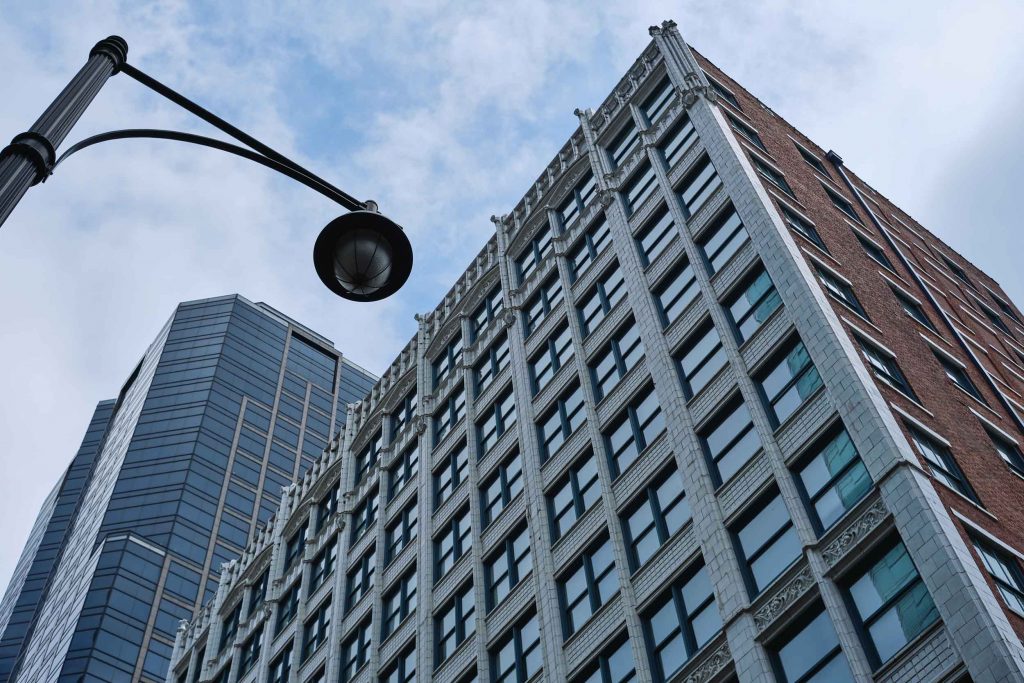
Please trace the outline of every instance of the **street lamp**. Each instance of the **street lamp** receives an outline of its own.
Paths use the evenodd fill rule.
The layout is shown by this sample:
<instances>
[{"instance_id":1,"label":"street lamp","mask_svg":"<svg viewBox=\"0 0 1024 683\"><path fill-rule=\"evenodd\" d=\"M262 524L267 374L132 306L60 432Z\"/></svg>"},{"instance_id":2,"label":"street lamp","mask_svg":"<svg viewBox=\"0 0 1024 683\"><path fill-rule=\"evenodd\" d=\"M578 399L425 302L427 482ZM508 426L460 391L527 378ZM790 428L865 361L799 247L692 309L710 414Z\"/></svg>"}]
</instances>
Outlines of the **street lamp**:
<instances>
[{"instance_id":1,"label":"street lamp","mask_svg":"<svg viewBox=\"0 0 1024 683\"><path fill-rule=\"evenodd\" d=\"M375 202L358 200L165 85L127 63L127 42L117 36L111 36L94 45L87 62L29 130L16 136L0 153L0 227L30 187L47 179L59 163L76 152L104 141L133 138L169 139L218 149L256 162L304 184L349 210L324 227L314 245L314 265L320 280L335 294L351 301L368 302L386 298L402 287L411 272L413 255L410 243L400 226L379 213ZM58 157L56 151L108 78L119 72L124 73L241 142L244 147L216 139L184 132L152 129L133 129L113 131L89 137L73 145Z\"/></svg>"}]
</instances>

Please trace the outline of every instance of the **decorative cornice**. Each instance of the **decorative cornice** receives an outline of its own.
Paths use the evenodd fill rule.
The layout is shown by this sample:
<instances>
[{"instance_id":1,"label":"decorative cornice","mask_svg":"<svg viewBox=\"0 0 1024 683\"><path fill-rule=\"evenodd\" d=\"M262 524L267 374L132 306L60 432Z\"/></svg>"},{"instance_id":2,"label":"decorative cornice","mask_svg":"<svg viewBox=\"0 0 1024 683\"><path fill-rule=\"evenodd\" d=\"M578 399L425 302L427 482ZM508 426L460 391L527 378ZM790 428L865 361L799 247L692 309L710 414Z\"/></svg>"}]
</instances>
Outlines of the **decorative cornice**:
<instances>
[{"instance_id":1,"label":"decorative cornice","mask_svg":"<svg viewBox=\"0 0 1024 683\"><path fill-rule=\"evenodd\" d=\"M685 81L685 86L676 88L679 94L684 106L687 110L701 98L712 104L717 101L717 92L709 85L705 85L697 74L693 73L688 73L684 75Z\"/></svg>"},{"instance_id":2,"label":"decorative cornice","mask_svg":"<svg viewBox=\"0 0 1024 683\"><path fill-rule=\"evenodd\" d=\"M727 640L719 648L714 651L696 668L691 672L679 680L679 683L706 683L711 680L727 667L731 661L731 654Z\"/></svg>"},{"instance_id":3,"label":"decorative cornice","mask_svg":"<svg viewBox=\"0 0 1024 683\"><path fill-rule=\"evenodd\" d=\"M777 617L814 586L815 580L809 568L805 566L799 573L772 595L768 602L756 610L754 617L756 630L760 632L769 626Z\"/></svg>"},{"instance_id":4,"label":"decorative cornice","mask_svg":"<svg viewBox=\"0 0 1024 683\"><path fill-rule=\"evenodd\" d=\"M822 557L829 567L835 566L847 552L877 527L889 516L889 512L885 507L882 501L879 497L834 539L822 550Z\"/></svg>"}]
</instances>

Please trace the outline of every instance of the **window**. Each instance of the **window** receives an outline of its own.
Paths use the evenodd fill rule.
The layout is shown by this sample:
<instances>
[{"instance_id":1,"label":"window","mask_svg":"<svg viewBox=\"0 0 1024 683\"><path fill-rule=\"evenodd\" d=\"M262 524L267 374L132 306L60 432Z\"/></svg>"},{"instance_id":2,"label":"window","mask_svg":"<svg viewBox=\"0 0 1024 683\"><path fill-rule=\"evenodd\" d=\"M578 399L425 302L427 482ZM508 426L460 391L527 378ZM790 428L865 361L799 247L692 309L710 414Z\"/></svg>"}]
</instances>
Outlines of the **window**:
<instances>
[{"instance_id":1,"label":"window","mask_svg":"<svg viewBox=\"0 0 1024 683\"><path fill-rule=\"evenodd\" d=\"M433 387L436 389L448 376L462 359L463 353L463 346L461 334L457 334L432 364Z\"/></svg>"},{"instance_id":2,"label":"window","mask_svg":"<svg viewBox=\"0 0 1024 683\"><path fill-rule=\"evenodd\" d=\"M857 233L856 236L859 243L870 258L889 271L895 272L895 268L882 248L874 242Z\"/></svg>"},{"instance_id":3,"label":"window","mask_svg":"<svg viewBox=\"0 0 1024 683\"><path fill-rule=\"evenodd\" d=\"M576 186L558 210L562 225L564 229L571 227L579 216L584 212L597 195L598 188L592 172L588 171L586 175Z\"/></svg>"},{"instance_id":4,"label":"window","mask_svg":"<svg viewBox=\"0 0 1024 683\"><path fill-rule=\"evenodd\" d=\"M540 643L540 631L536 613L531 613L512 627L506 635L501 638L495 648L489 652L492 683L524 683L542 668L542 653Z\"/></svg>"},{"instance_id":5,"label":"window","mask_svg":"<svg viewBox=\"0 0 1024 683\"><path fill-rule=\"evenodd\" d=\"M382 433L379 429L376 434L371 438L369 442L357 455L355 461L355 486L358 487L360 483L374 466L378 463L383 445L383 440Z\"/></svg>"},{"instance_id":6,"label":"window","mask_svg":"<svg viewBox=\"0 0 1024 683\"><path fill-rule=\"evenodd\" d=\"M767 153L767 149L759 135L754 129L730 113L726 112L726 117L729 121L733 129L749 142L762 151Z\"/></svg>"},{"instance_id":7,"label":"window","mask_svg":"<svg viewBox=\"0 0 1024 683\"><path fill-rule=\"evenodd\" d=\"M674 268L655 288L654 295L663 326L667 327L676 320L679 316L698 295L700 291L690 264L684 261Z\"/></svg>"},{"instance_id":8,"label":"window","mask_svg":"<svg viewBox=\"0 0 1024 683\"><path fill-rule=\"evenodd\" d=\"M382 624L381 641L387 638L395 631L405 618L409 616L416 608L417 602L417 593L416 574L414 570L401 577L394 586L384 594L382 608Z\"/></svg>"},{"instance_id":9,"label":"window","mask_svg":"<svg viewBox=\"0 0 1024 683\"><path fill-rule=\"evenodd\" d=\"M614 263L601 277L588 294L584 296L578 310L581 325L584 336L589 335L606 316L614 306L626 296L626 289L622 274L618 264Z\"/></svg>"},{"instance_id":10,"label":"window","mask_svg":"<svg viewBox=\"0 0 1024 683\"><path fill-rule=\"evenodd\" d=\"M707 78L712 88L719 97L720 97L738 110L741 110L740 104L735 96L721 84L709 77Z\"/></svg>"},{"instance_id":11,"label":"window","mask_svg":"<svg viewBox=\"0 0 1024 683\"><path fill-rule=\"evenodd\" d=\"M853 683L853 677L841 648L833 625L826 611L818 604L799 618L798 623L787 632L780 641L771 645L772 653L779 680L785 683L810 683L814 682Z\"/></svg>"},{"instance_id":12,"label":"window","mask_svg":"<svg viewBox=\"0 0 1024 683\"><path fill-rule=\"evenodd\" d=\"M587 548L579 558L571 563L568 571L556 580L562 609L564 638L568 638L574 633L620 589L614 562L614 552L609 536L605 536Z\"/></svg>"},{"instance_id":13,"label":"window","mask_svg":"<svg viewBox=\"0 0 1024 683\"><path fill-rule=\"evenodd\" d=\"M530 300L523 309L524 335L528 337L539 324L564 298L564 292L560 281L556 273L546 282Z\"/></svg>"},{"instance_id":14,"label":"window","mask_svg":"<svg viewBox=\"0 0 1024 683\"><path fill-rule=\"evenodd\" d=\"M825 165L818 157L799 145L796 145L798 151L805 162L825 177L830 178L831 177Z\"/></svg>"},{"instance_id":15,"label":"window","mask_svg":"<svg viewBox=\"0 0 1024 683\"><path fill-rule=\"evenodd\" d=\"M340 484L335 484L324 497L318 501L315 515L316 521L315 529L317 533L322 529L331 516L337 513L338 508Z\"/></svg>"},{"instance_id":16,"label":"window","mask_svg":"<svg viewBox=\"0 0 1024 683\"><path fill-rule=\"evenodd\" d=\"M730 480L754 455L761 447L760 439L753 427L752 421L748 408L738 397L715 416L711 425L700 432L701 443L713 464L713 474L717 475L716 484L721 484Z\"/></svg>"},{"instance_id":17,"label":"window","mask_svg":"<svg viewBox=\"0 0 1024 683\"><path fill-rule=\"evenodd\" d=\"M691 519L692 515L686 498L681 475L674 465L661 473L637 495L627 508L622 520L622 524L631 571L635 571L650 559L659 548Z\"/></svg>"},{"instance_id":18,"label":"window","mask_svg":"<svg viewBox=\"0 0 1024 683\"><path fill-rule=\"evenodd\" d=\"M223 651L226 645L230 644L234 639L234 637L237 632L241 615L241 601L239 601L222 621L222 627L218 651Z\"/></svg>"},{"instance_id":19,"label":"window","mask_svg":"<svg viewBox=\"0 0 1024 683\"><path fill-rule=\"evenodd\" d=\"M951 382L964 391L979 401L985 402L977 388L969 377L965 368L944 354L933 350L934 355L942 367L944 372Z\"/></svg>"},{"instance_id":20,"label":"window","mask_svg":"<svg viewBox=\"0 0 1024 683\"><path fill-rule=\"evenodd\" d=\"M756 157L751 157L752 164L759 174L773 186L787 195L795 199L795 194L782 173L778 170Z\"/></svg>"},{"instance_id":21,"label":"window","mask_svg":"<svg viewBox=\"0 0 1024 683\"><path fill-rule=\"evenodd\" d=\"M391 414L391 427L392 435L398 434L406 425L410 424L417 411L417 395L415 387L401 402L397 408Z\"/></svg>"},{"instance_id":22,"label":"window","mask_svg":"<svg viewBox=\"0 0 1024 683\"><path fill-rule=\"evenodd\" d=\"M892 548L852 577L847 588L847 594L852 604L855 617L860 623L868 655L877 666L891 659L896 652L938 619L938 613L928 592L903 544L898 541Z\"/></svg>"},{"instance_id":23,"label":"window","mask_svg":"<svg viewBox=\"0 0 1024 683\"><path fill-rule=\"evenodd\" d=\"M229 661L227 665L212 679L212 683L229 683L231 676L231 662Z\"/></svg>"},{"instance_id":24,"label":"window","mask_svg":"<svg viewBox=\"0 0 1024 683\"><path fill-rule=\"evenodd\" d=\"M636 671L633 660L630 642L627 635L616 639L611 646L606 648L586 667L581 675L573 679L573 683L630 683L636 680Z\"/></svg>"},{"instance_id":25,"label":"window","mask_svg":"<svg viewBox=\"0 0 1024 683\"><path fill-rule=\"evenodd\" d=\"M1024 475L1024 456L1019 445L998 433L986 428L986 432L991 440L996 451L1001 458L1014 470L1018 473Z\"/></svg>"},{"instance_id":26,"label":"window","mask_svg":"<svg viewBox=\"0 0 1024 683\"><path fill-rule=\"evenodd\" d=\"M522 490L524 486L522 468L522 459L518 451L513 451L509 457L497 467L496 471L486 479L480 489L482 522L485 528L497 517Z\"/></svg>"},{"instance_id":27,"label":"window","mask_svg":"<svg viewBox=\"0 0 1024 683\"><path fill-rule=\"evenodd\" d=\"M792 230L812 242L816 246L828 254L828 250L819 234L812 224L794 211L783 205L780 205L780 211L787 226Z\"/></svg>"},{"instance_id":28,"label":"window","mask_svg":"<svg viewBox=\"0 0 1024 683\"><path fill-rule=\"evenodd\" d=\"M638 131L632 120L629 120L623 128L608 146L607 151L613 169L618 168L629 154L640 146L640 139Z\"/></svg>"},{"instance_id":29,"label":"window","mask_svg":"<svg viewBox=\"0 0 1024 683\"><path fill-rule=\"evenodd\" d=\"M568 325L564 325L554 332L541 349L529 363L530 378L534 396L540 392L553 378L562 367L571 362L574 355L574 348L570 330Z\"/></svg>"},{"instance_id":30,"label":"window","mask_svg":"<svg viewBox=\"0 0 1024 683\"><path fill-rule=\"evenodd\" d=\"M277 657L270 663L268 674L268 683L288 683L290 678L291 668L292 642L289 642Z\"/></svg>"},{"instance_id":31,"label":"window","mask_svg":"<svg viewBox=\"0 0 1024 683\"><path fill-rule=\"evenodd\" d=\"M268 567L249 588L249 608L248 615L251 616L264 604L266 598L269 581L270 571Z\"/></svg>"},{"instance_id":32,"label":"window","mask_svg":"<svg viewBox=\"0 0 1024 683\"><path fill-rule=\"evenodd\" d=\"M734 324L738 339L741 343L749 338L783 304L770 277L762 267L746 280L726 302L727 309Z\"/></svg>"},{"instance_id":33,"label":"window","mask_svg":"<svg viewBox=\"0 0 1024 683\"><path fill-rule=\"evenodd\" d=\"M419 470L419 459L417 442L414 442L412 446L406 449L388 471L388 490L387 499L389 503L409 483L417 479Z\"/></svg>"},{"instance_id":34,"label":"window","mask_svg":"<svg viewBox=\"0 0 1024 683\"><path fill-rule=\"evenodd\" d=\"M664 208L642 228L636 239L641 255L642 260L645 266L650 265L664 250L676 234L675 226L670 213Z\"/></svg>"},{"instance_id":35,"label":"window","mask_svg":"<svg viewBox=\"0 0 1024 683\"><path fill-rule=\"evenodd\" d=\"M483 356L474 367L474 395L478 396L484 392L498 375L510 364L509 340L507 335L502 335L500 339L484 352Z\"/></svg>"},{"instance_id":36,"label":"window","mask_svg":"<svg viewBox=\"0 0 1024 683\"><path fill-rule=\"evenodd\" d=\"M919 302L897 288L890 286L890 287L905 313L912 318L930 330L937 333L936 329L930 320L924 312Z\"/></svg>"},{"instance_id":37,"label":"window","mask_svg":"<svg viewBox=\"0 0 1024 683\"><path fill-rule=\"evenodd\" d=\"M637 363L645 355L639 333L634 321L630 317L609 342L605 350L596 357L589 368L596 400L601 401Z\"/></svg>"},{"instance_id":38,"label":"window","mask_svg":"<svg viewBox=\"0 0 1024 683\"><path fill-rule=\"evenodd\" d=\"M376 560L376 549L372 548L361 557L347 575L347 588L345 608L347 612L364 596L371 590L374 584L374 579Z\"/></svg>"},{"instance_id":39,"label":"window","mask_svg":"<svg viewBox=\"0 0 1024 683\"><path fill-rule=\"evenodd\" d=\"M500 285L496 285L477 308L470 319L470 340L475 341L479 336L501 313L504 309L504 304Z\"/></svg>"},{"instance_id":40,"label":"window","mask_svg":"<svg viewBox=\"0 0 1024 683\"><path fill-rule=\"evenodd\" d=\"M944 263L957 278L972 288L975 287L967 275L965 270L943 254L941 257Z\"/></svg>"},{"instance_id":41,"label":"window","mask_svg":"<svg viewBox=\"0 0 1024 683\"><path fill-rule=\"evenodd\" d=\"M537 233L523 251L514 261L515 269L519 284L522 285L542 260L554 251L553 236L553 231L550 225L545 224ZM569 205L573 208L573 217L575 217L575 202L571 201Z\"/></svg>"},{"instance_id":42,"label":"window","mask_svg":"<svg viewBox=\"0 0 1024 683\"><path fill-rule=\"evenodd\" d=\"M627 214L631 215L651 196L656 192L658 184L656 175L652 166L648 163L644 163L627 184L624 191Z\"/></svg>"},{"instance_id":43,"label":"window","mask_svg":"<svg viewBox=\"0 0 1024 683\"><path fill-rule=\"evenodd\" d=\"M940 443L920 429L911 425L907 424L912 442L919 454L925 461L933 476L948 487L976 502L980 502L970 486L966 478L946 445Z\"/></svg>"},{"instance_id":44,"label":"window","mask_svg":"<svg viewBox=\"0 0 1024 683\"><path fill-rule=\"evenodd\" d=\"M672 169L697 138L696 132L688 116L683 116L661 143L660 148L668 167Z\"/></svg>"},{"instance_id":45,"label":"window","mask_svg":"<svg viewBox=\"0 0 1024 683\"><path fill-rule=\"evenodd\" d=\"M1004 300L990 291L992 298L1000 309L1003 314L1015 321L1020 322L1020 319L1012 307Z\"/></svg>"},{"instance_id":46,"label":"window","mask_svg":"<svg viewBox=\"0 0 1024 683\"><path fill-rule=\"evenodd\" d=\"M582 390L579 384L575 383L557 400L555 404L541 420L537 427L541 445L541 458L544 462L553 455L560 447L586 420L586 414Z\"/></svg>"},{"instance_id":47,"label":"window","mask_svg":"<svg viewBox=\"0 0 1024 683\"><path fill-rule=\"evenodd\" d=\"M645 638L655 681L663 683L676 674L694 654L721 630L722 624L706 568L702 565L688 572L655 601L654 605L645 615L644 621Z\"/></svg>"},{"instance_id":48,"label":"window","mask_svg":"<svg viewBox=\"0 0 1024 683\"><path fill-rule=\"evenodd\" d=\"M654 124L667 109L668 109L674 98L674 89L667 75L656 87L652 93L643 102L640 107L644 113L649 124Z\"/></svg>"},{"instance_id":49,"label":"window","mask_svg":"<svg viewBox=\"0 0 1024 683\"><path fill-rule=\"evenodd\" d=\"M888 355L872 344L862 339L858 338L861 349L873 374L879 379L896 389L916 402L917 398L894 358Z\"/></svg>"},{"instance_id":50,"label":"window","mask_svg":"<svg viewBox=\"0 0 1024 683\"><path fill-rule=\"evenodd\" d=\"M466 405L464 387L460 385L456 390L449 395L447 399L441 401L442 407L433 415L434 446L439 445L443 440L462 419L465 415Z\"/></svg>"},{"instance_id":51,"label":"window","mask_svg":"<svg viewBox=\"0 0 1024 683\"><path fill-rule=\"evenodd\" d=\"M601 490L596 462L593 453L589 451L571 465L568 473L553 488L546 497L551 524L553 541L559 539L601 496Z\"/></svg>"},{"instance_id":52,"label":"window","mask_svg":"<svg viewBox=\"0 0 1024 683\"><path fill-rule=\"evenodd\" d=\"M453 568L457 561L471 549L472 539L470 525L470 507L466 507L454 514L451 519L440 526L442 532L434 538L434 546L435 568L434 577L435 583L443 577L449 570Z\"/></svg>"},{"instance_id":53,"label":"window","mask_svg":"<svg viewBox=\"0 0 1024 683\"><path fill-rule=\"evenodd\" d=\"M477 424L477 429L478 458L483 458L505 433L514 428L517 420L515 400L516 399L510 388L504 395L496 399L494 403L485 410L480 412L486 416L483 421Z\"/></svg>"},{"instance_id":54,"label":"window","mask_svg":"<svg viewBox=\"0 0 1024 683\"><path fill-rule=\"evenodd\" d=\"M718 372L728 363L719 336L712 322L708 320L686 339L680 352L677 357L677 361L685 397L689 399L702 390Z\"/></svg>"},{"instance_id":55,"label":"window","mask_svg":"<svg viewBox=\"0 0 1024 683\"><path fill-rule=\"evenodd\" d=\"M840 427L838 432L829 434L815 445L795 469L796 476L801 492L812 511L812 518L821 533L828 529L846 512L865 496L872 486L872 481L855 448L846 430Z\"/></svg>"},{"instance_id":56,"label":"window","mask_svg":"<svg viewBox=\"0 0 1024 683\"><path fill-rule=\"evenodd\" d=\"M385 530L385 566L395 559L406 547L416 540L417 534L418 512L417 501L413 500Z\"/></svg>"},{"instance_id":57,"label":"window","mask_svg":"<svg viewBox=\"0 0 1024 683\"><path fill-rule=\"evenodd\" d=\"M827 294L854 312L861 317L868 319L867 315L856 296L850 284L840 279L835 275L818 266L816 270L818 278L824 289Z\"/></svg>"},{"instance_id":58,"label":"window","mask_svg":"<svg viewBox=\"0 0 1024 683\"><path fill-rule=\"evenodd\" d=\"M504 539L497 544L500 550L484 561L484 572L488 612L493 609L532 571L532 561L528 528L525 524L512 532Z\"/></svg>"},{"instance_id":59,"label":"window","mask_svg":"<svg viewBox=\"0 0 1024 683\"><path fill-rule=\"evenodd\" d=\"M776 490L771 496L756 503L753 510L744 514L732 531L741 561L746 561L746 577L751 599L759 593L797 559L801 553L801 545L780 492Z\"/></svg>"},{"instance_id":60,"label":"window","mask_svg":"<svg viewBox=\"0 0 1024 683\"><path fill-rule=\"evenodd\" d=\"M992 325L1004 333L1012 336L1011 331L1002 319L997 313L981 302L976 300L978 306L988 319Z\"/></svg>"},{"instance_id":61,"label":"window","mask_svg":"<svg viewBox=\"0 0 1024 683\"><path fill-rule=\"evenodd\" d=\"M1019 615L1024 615L1024 577L1019 564L1011 555L993 543L980 539L972 534L972 540L976 551L981 559L984 566L994 582L1000 594L1008 607Z\"/></svg>"},{"instance_id":62,"label":"window","mask_svg":"<svg viewBox=\"0 0 1024 683\"><path fill-rule=\"evenodd\" d=\"M843 196L822 184L823 190L836 208L849 218L859 224L863 224L860 218L855 211L852 204Z\"/></svg>"},{"instance_id":63,"label":"window","mask_svg":"<svg viewBox=\"0 0 1024 683\"><path fill-rule=\"evenodd\" d=\"M702 232L698 240L698 244L702 250L709 268L709 273L713 274L722 268L742 246L749 242L749 237L738 215L733 208L730 207L716 219L712 225Z\"/></svg>"},{"instance_id":64,"label":"window","mask_svg":"<svg viewBox=\"0 0 1024 683\"><path fill-rule=\"evenodd\" d=\"M469 458L465 440L453 449L450 455L446 457L444 462L433 475L435 496L434 497L434 510L444 503L468 476Z\"/></svg>"},{"instance_id":65,"label":"window","mask_svg":"<svg viewBox=\"0 0 1024 683\"><path fill-rule=\"evenodd\" d=\"M295 562L300 558L305 547L308 535L308 522L290 536L286 544L285 553L285 563L284 572L287 573L293 567Z\"/></svg>"},{"instance_id":66,"label":"window","mask_svg":"<svg viewBox=\"0 0 1024 683\"><path fill-rule=\"evenodd\" d=\"M279 601L279 606L275 626L275 635L281 632L294 618L297 612L300 594L300 582L297 582L284 593Z\"/></svg>"},{"instance_id":67,"label":"window","mask_svg":"<svg viewBox=\"0 0 1024 683\"><path fill-rule=\"evenodd\" d=\"M678 190L680 198L685 208L687 219L697 212L706 201L721 185L721 181L709 159L705 156L695 166L682 181Z\"/></svg>"},{"instance_id":68,"label":"window","mask_svg":"<svg viewBox=\"0 0 1024 683\"><path fill-rule=\"evenodd\" d=\"M609 226L602 215L580 238L569 253L570 279L574 282L583 274L611 242Z\"/></svg>"},{"instance_id":69,"label":"window","mask_svg":"<svg viewBox=\"0 0 1024 683\"><path fill-rule=\"evenodd\" d=\"M316 591L333 571L337 560L337 546L336 539L332 539L314 558L311 567L309 595Z\"/></svg>"},{"instance_id":70,"label":"window","mask_svg":"<svg viewBox=\"0 0 1024 683\"><path fill-rule=\"evenodd\" d=\"M353 509L352 518L352 527L351 544L354 545L374 526L379 505L379 497L375 490L369 494Z\"/></svg>"},{"instance_id":71,"label":"window","mask_svg":"<svg viewBox=\"0 0 1024 683\"><path fill-rule=\"evenodd\" d=\"M416 667L417 653L415 645L402 653L396 658L394 662L383 671L379 679L379 683L413 683L417 680L416 675Z\"/></svg>"},{"instance_id":72,"label":"window","mask_svg":"<svg viewBox=\"0 0 1024 683\"><path fill-rule=\"evenodd\" d=\"M605 443L609 458L609 464L613 478L618 476L628 468L648 446L652 444L665 430L665 423L657 397L652 386L644 393L636 397L604 435Z\"/></svg>"},{"instance_id":73,"label":"window","mask_svg":"<svg viewBox=\"0 0 1024 683\"><path fill-rule=\"evenodd\" d=\"M331 613L331 601L328 597L315 611L312 617L305 622L303 629L303 642L301 660L304 661L309 658L318 647L327 640L327 631L330 625Z\"/></svg>"},{"instance_id":74,"label":"window","mask_svg":"<svg viewBox=\"0 0 1024 683\"><path fill-rule=\"evenodd\" d=\"M787 345L785 349L769 362L769 366L760 372L757 380L759 388L774 426L778 426L796 412L804 402L822 386L822 381L802 341L798 338L793 338Z\"/></svg>"},{"instance_id":75,"label":"window","mask_svg":"<svg viewBox=\"0 0 1024 683\"><path fill-rule=\"evenodd\" d=\"M435 664L439 665L447 659L457 648L463 642L475 634L475 602L472 583L467 583L440 609L435 618L435 635L436 649Z\"/></svg>"},{"instance_id":76,"label":"window","mask_svg":"<svg viewBox=\"0 0 1024 683\"><path fill-rule=\"evenodd\" d=\"M341 653L341 679L342 683L352 680L356 674L368 661L372 636L371 629L372 622L368 619L357 627L354 633L342 642Z\"/></svg>"}]
</instances>

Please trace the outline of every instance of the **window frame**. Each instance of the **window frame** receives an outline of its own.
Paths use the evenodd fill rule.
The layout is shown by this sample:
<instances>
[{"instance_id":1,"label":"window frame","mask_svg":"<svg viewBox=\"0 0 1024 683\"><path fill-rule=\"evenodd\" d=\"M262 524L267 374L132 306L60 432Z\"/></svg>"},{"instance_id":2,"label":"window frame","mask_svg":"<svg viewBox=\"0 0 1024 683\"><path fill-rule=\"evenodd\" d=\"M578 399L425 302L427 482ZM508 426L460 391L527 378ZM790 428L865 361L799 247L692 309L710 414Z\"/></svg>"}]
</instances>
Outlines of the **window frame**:
<instances>
[{"instance_id":1,"label":"window frame","mask_svg":"<svg viewBox=\"0 0 1024 683\"><path fill-rule=\"evenodd\" d=\"M618 578L618 569L615 562L613 544L607 532L603 532L578 553L555 578L564 640L567 640L580 631L597 613L604 605L608 604L621 589ZM583 592L572 596L568 594L568 583L582 570L585 585ZM585 602L589 608L589 614L578 623L574 623L573 615L575 606ZM605 567L595 567L595 557L604 552L610 553L610 562ZM606 597L602 597L602 582L609 578L614 579L614 588Z\"/></svg>"}]
</instances>

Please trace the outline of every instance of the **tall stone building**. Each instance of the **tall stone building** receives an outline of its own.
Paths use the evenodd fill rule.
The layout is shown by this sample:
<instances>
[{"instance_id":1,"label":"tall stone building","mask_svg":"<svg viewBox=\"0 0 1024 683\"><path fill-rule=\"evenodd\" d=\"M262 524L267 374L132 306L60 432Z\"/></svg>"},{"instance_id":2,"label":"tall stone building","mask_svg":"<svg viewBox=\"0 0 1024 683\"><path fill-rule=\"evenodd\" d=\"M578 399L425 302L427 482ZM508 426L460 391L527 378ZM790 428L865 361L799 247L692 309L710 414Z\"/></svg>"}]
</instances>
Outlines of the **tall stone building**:
<instances>
[{"instance_id":1,"label":"tall stone building","mask_svg":"<svg viewBox=\"0 0 1024 683\"><path fill-rule=\"evenodd\" d=\"M193 617L214 596L222 563L239 556L280 504L282 487L297 479L322 452L334 430L338 406L363 398L377 379L342 357L328 340L264 304L230 296L180 304L122 388L119 398L98 404L78 453L44 504L0 607L0 681L163 681L167 671L179 620Z\"/></svg>"},{"instance_id":2,"label":"tall stone building","mask_svg":"<svg viewBox=\"0 0 1024 683\"><path fill-rule=\"evenodd\" d=\"M994 282L696 52L669 21L651 30L653 41L597 111L576 111L581 125L511 213L495 220L496 232L437 308L419 317L419 330L366 399L350 411L344 431L285 498L279 511L238 563L227 566L213 603L177 634L171 683L274 681L689 681L1024 681L1024 581L1020 568L1024 541L1024 326L1021 313Z\"/></svg>"}]
</instances>

